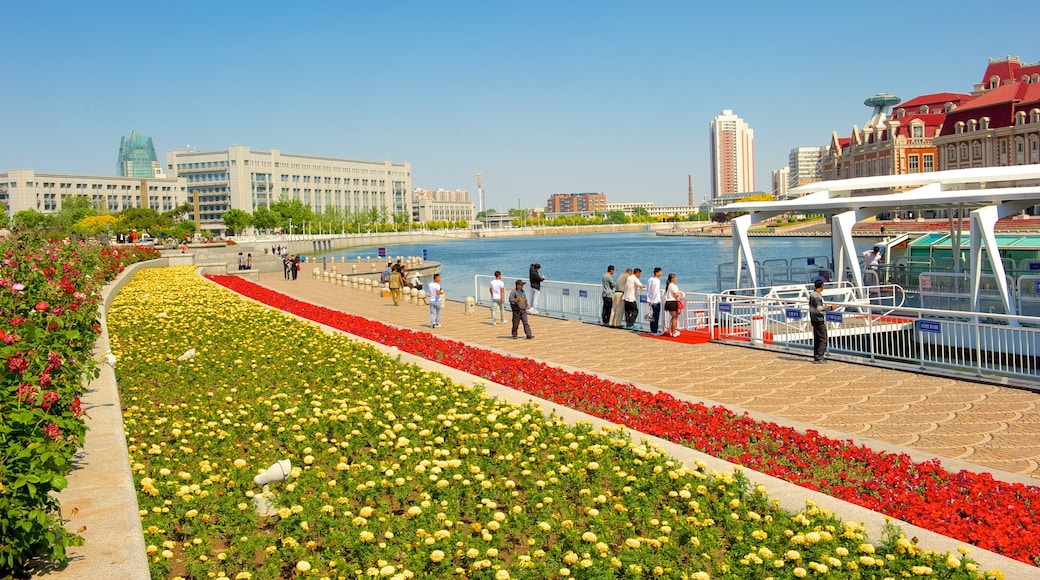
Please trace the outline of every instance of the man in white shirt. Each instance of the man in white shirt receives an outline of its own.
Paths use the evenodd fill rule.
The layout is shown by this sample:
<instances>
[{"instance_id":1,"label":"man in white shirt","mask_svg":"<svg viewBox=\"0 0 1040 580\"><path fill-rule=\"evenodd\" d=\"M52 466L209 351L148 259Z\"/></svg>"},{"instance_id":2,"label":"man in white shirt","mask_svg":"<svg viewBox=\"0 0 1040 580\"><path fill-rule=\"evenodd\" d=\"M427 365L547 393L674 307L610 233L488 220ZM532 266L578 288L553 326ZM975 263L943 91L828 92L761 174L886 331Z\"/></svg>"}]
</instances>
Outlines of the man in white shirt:
<instances>
[{"instance_id":1,"label":"man in white shirt","mask_svg":"<svg viewBox=\"0 0 1040 580\"><path fill-rule=\"evenodd\" d=\"M490 283L491 307L491 315L492 325L495 326L498 322L505 323L504 318L504 302L505 298L504 283L501 278L501 271L495 271L495 277ZM497 309L499 316L497 322L495 315Z\"/></svg>"},{"instance_id":2,"label":"man in white shirt","mask_svg":"<svg viewBox=\"0 0 1040 580\"><path fill-rule=\"evenodd\" d=\"M650 332L657 335L663 334L663 331L659 331L659 324L662 304L661 299L661 283L662 267L655 267L653 271L653 275L648 281L646 288L647 303L651 311Z\"/></svg>"},{"instance_id":3,"label":"man in white shirt","mask_svg":"<svg viewBox=\"0 0 1040 580\"><path fill-rule=\"evenodd\" d=\"M443 297L444 293L440 283L441 277L439 273L434 274L433 282L430 283L427 288L429 292L428 298L430 309L431 328L437 328L440 326L440 320L443 303Z\"/></svg>"},{"instance_id":4,"label":"man in white shirt","mask_svg":"<svg viewBox=\"0 0 1040 580\"><path fill-rule=\"evenodd\" d=\"M645 290L645 286L640 282L641 269L636 268L626 282L626 287L623 296L625 320L625 327L630 329L634 327L638 316L638 301L639 291Z\"/></svg>"}]
</instances>

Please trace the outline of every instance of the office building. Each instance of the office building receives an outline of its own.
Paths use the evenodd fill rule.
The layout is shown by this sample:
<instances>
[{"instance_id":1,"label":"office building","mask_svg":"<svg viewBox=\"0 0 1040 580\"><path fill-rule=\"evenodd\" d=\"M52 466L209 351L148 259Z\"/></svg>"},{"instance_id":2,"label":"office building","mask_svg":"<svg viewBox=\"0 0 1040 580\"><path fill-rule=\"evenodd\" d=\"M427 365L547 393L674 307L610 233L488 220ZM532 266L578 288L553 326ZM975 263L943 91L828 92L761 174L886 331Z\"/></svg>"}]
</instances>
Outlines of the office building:
<instances>
[{"instance_id":1,"label":"office building","mask_svg":"<svg viewBox=\"0 0 1040 580\"><path fill-rule=\"evenodd\" d=\"M8 217L22 210L33 210L48 214L59 212L66 198L80 196L87 197L98 210L114 213L130 208L147 207L161 213L171 210L187 201L187 184L183 178L169 177L149 178L79 175L37 172L32 170L14 170L0 174L0 201L6 208Z\"/></svg>"},{"instance_id":2,"label":"office building","mask_svg":"<svg viewBox=\"0 0 1040 580\"><path fill-rule=\"evenodd\" d=\"M790 149L789 160L788 188L792 189L799 186L820 181L822 177L820 162L827 148L816 146L818 147L801 147Z\"/></svg>"},{"instance_id":3,"label":"office building","mask_svg":"<svg viewBox=\"0 0 1040 580\"><path fill-rule=\"evenodd\" d=\"M723 195L744 192L755 191L754 164L754 133L745 122L730 110L724 110L710 122L711 188L711 198L715 199Z\"/></svg>"},{"instance_id":4,"label":"office building","mask_svg":"<svg viewBox=\"0 0 1040 580\"><path fill-rule=\"evenodd\" d=\"M169 176L186 180L191 202L198 198L201 230L224 231L223 214L230 209L238 209L251 213L261 207L267 207L280 200L298 200L316 213L334 211L347 215L375 210L390 219L399 214L412 218L411 179L410 163L396 163L389 161L363 161L284 153L278 150L255 151L243 146L235 146L224 150L210 151L170 151L165 154L166 171Z\"/></svg>"},{"instance_id":5,"label":"office building","mask_svg":"<svg viewBox=\"0 0 1040 580\"><path fill-rule=\"evenodd\" d=\"M144 178L158 177L162 175L162 167L157 158L152 139L144 136L134 129L129 136L121 138L117 163L117 175L122 176Z\"/></svg>"}]
</instances>

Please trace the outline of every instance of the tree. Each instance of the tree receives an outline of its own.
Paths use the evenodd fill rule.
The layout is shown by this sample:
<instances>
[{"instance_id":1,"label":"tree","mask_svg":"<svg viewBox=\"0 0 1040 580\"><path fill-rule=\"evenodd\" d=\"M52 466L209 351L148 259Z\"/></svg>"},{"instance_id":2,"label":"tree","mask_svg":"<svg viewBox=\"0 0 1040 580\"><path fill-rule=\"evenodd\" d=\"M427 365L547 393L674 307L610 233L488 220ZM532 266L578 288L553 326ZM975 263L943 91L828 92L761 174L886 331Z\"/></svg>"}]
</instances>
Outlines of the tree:
<instances>
[{"instance_id":1,"label":"tree","mask_svg":"<svg viewBox=\"0 0 1040 580\"><path fill-rule=\"evenodd\" d=\"M71 231L80 234L97 234L113 228L117 225L117 220L114 216L106 214L106 215L87 216L78 221L72 226Z\"/></svg>"},{"instance_id":2,"label":"tree","mask_svg":"<svg viewBox=\"0 0 1040 580\"><path fill-rule=\"evenodd\" d=\"M233 234L242 230L248 227L252 224L252 216L243 210L236 209L231 209L224 213L223 220L225 225Z\"/></svg>"},{"instance_id":3,"label":"tree","mask_svg":"<svg viewBox=\"0 0 1040 580\"><path fill-rule=\"evenodd\" d=\"M165 224L158 212L149 208L136 208L132 207L126 209L119 213L117 225L119 230L126 232L135 229L140 232L156 230L156 232Z\"/></svg>"},{"instance_id":4,"label":"tree","mask_svg":"<svg viewBox=\"0 0 1040 580\"><path fill-rule=\"evenodd\" d=\"M633 209L633 216L645 217L650 215L648 210L645 207L638 206Z\"/></svg>"},{"instance_id":5,"label":"tree","mask_svg":"<svg viewBox=\"0 0 1040 580\"><path fill-rule=\"evenodd\" d=\"M71 196L62 201L61 209L55 216L55 225L67 231L71 231L74 224L75 224L85 217L98 215L98 211L94 207L92 201L87 196Z\"/></svg>"},{"instance_id":6,"label":"tree","mask_svg":"<svg viewBox=\"0 0 1040 580\"><path fill-rule=\"evenodd\" d=\"M15 213L12 218L15 229L26 230L49 227L52 220L51 217L33 209L27 209Z\"/></svg>"},{"instance_id":7,"label":"tree","mask_svg":"<svg viewBox=\"0 0 1040 580\"><path fill-rule=\"evenodd\" d=\"M304 222L313 221L314 216L311 208L305 205L298 199L289 200L284 198L272 204L270 209L281 217L277 225L283 228L290 233L295 233L302 232ZM293 231L289 231L290 224Z\"/></svg>"},{"instance_id":8,"label":"tree","mask_svg":"<svg viewBox=\"0 0 1040 580\"><path fill-rule=\"evenodd\" d=\"M615 224L622 224L627 222L628 220L623 211L618 210L614 210L607 213L607 222Z\"/></svg>"},{"instance_id":9,"label":"tree","mask_svg":"<svg viewBox=\"0 0 1040 580\"><path fill-rule=\"evenodd\" d=\"M278 225L280 216L265 206L259 206L253 214L252 218L254 227L264 230L269 230L277 227Z\"/></svg>"}]
</instances>

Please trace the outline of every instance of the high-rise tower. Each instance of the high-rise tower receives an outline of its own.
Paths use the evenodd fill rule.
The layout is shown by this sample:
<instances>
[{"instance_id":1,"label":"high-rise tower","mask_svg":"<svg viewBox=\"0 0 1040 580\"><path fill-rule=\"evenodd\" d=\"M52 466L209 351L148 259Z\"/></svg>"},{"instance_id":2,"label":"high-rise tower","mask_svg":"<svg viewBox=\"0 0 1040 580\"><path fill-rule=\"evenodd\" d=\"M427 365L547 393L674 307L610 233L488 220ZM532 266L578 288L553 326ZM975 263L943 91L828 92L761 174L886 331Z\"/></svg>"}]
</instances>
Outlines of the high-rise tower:
<instances>
[{"instance_id":1,"label":"high-rise tower","mask_svg":"<svg viewBox=\"0 0 1040 580\"><path fill-rule=\"evenodd\" d=\"M753 130L730 110L723 110L721 114L713 119L710 124L711 186L711 198L715 199L725 194L755 191L754 169L754 139Z\"/></svg>"},{"instance_id":2,"label":"high-rise tower","mask_svg":"<svg viewBox=\"0 0 1040 580\"><path fill-rule=\"evenodd\" d=\"M162 175L162 165L158 162L152 139L132 130L130 136L121 138L117 168L117 175L122 176L148 178Z\"/></svg>"}]
</instances>

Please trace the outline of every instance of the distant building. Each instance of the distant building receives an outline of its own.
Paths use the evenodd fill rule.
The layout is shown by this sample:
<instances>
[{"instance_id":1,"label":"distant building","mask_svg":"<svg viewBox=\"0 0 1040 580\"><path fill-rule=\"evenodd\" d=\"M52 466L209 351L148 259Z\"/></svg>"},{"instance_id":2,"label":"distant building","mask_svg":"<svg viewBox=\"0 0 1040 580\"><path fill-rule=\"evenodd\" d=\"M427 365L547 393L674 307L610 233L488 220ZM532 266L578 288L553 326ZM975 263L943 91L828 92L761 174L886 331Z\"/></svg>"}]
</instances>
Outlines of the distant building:
<instances>
[{"instance_id":1,"label":"distant building","mask_svg":"<svg viewBox=\"0 0 1040 580\"><path fill-rule=\"evenodd\" d=\"M434 221L443 221L456 222L462 220L472 222L476 216L475 204L471 201L442 201L424 198L413 200L412 220L419 223Z\"/></svg>"},{"instance_id":2,"label":"distant building","mask_svg":"<svg viewBox=\"0 0 1040 580\"><path fill-rule=\"evenodd\" d=\"M441 189L433 190L429 190L421 188L415 188L413 191L413 199L418 200L428 200L452 202L470 201L469 192L466 190L447 190Z\"/></svg>"},{"instance_id":3,"label":"distant building","mask_svg":"<svg viewBox=\"0 0 1040 580\"><path fill-rule=\"evenodd\" d=\"M730 110L723 110L720 115L714 118L710 123L711 187L711 199L728 194L755 190L754 133L745 122Z\"/></svg>"},{"instance_id":4,"label":"distant building","mask_svg":"<svg viewBox=\"0 0 1040 580\"><path fill-rule=\"evenodd\" d=\"M775 199L787 199L789 196L789 178L791 171L790 165L785 167L771 172L771 191Z\"/></svg>"},{"instance_id":5,"label":"distant building","mask_svg":"<svg viewBox=\"0 0 1040 580\"><path fill-rule=\"evenodd\" d=\"M133 129L130 136L121 138L117 163L117 176L145 178L158 177L162 175L162 167L157 158L152 139L144 136Z\"/></svg>"},{"instance_id":6,"label":"distant building","mask_svg":"<svg viewBox=\"0 0 1040 580\"><path fill-rule=\"evenodd\" d=\"M800 147L791 149L789 155L789 163L788 188L790 189L810 183L814 183L822 180L821 160L826 152L826 147ZM783 198L789 197L785 194Z\"/></svg>"},{"instance_id":7,"label":"distant building","mask_svg":"<svg viewBox=\"0 0 1040 580\"><path fill-rule=\"evenodd\" d=\"M949 169L1019 165L1040 163L1040 63L1022 65L1018 58L995 61L991 59L981 82L975 85L974 99L949 113L938 137L934 139L938 152L940 169Z\"/></svg>"},{"instance_id":8,"label":"distant building","mask_svg":"<svg viewBox=\"0 0 1040 580\"><path fill-rule=\"evenodd\" d=\"M648 215L656 217L665 217L678 215L682 217L699 212L700 208L696 206L658 206L651 202L622 202L618 203L608 203L606 209L607 212L620 211L628 215L634 215L636 208L640 208L646 211Z\"/></svg>"},{"instance_id":9,"label":"distant building","mask_svg":"<svg viewBox=\"0 0 1040 580\"><path fill-rule=\"evenodd\" d=\"M588 214L607 211L607 203L605 194L601 193L557 193L549 197L546 206L546 213L551 215L566 214Z\"/></svg>"},{"instance_id":10,"label":"distant building","mask_svg":"<svg viewBox=\"0 0 1040 580\"><path fill-rule=\"evenodd\" d=\"M98 210L113 213L130 208L148 207L160 213L171 210L187 201L187 184L185 179L173 177L146 178L111 176L94 176L37 172L32 170L13 170L0 174L0 201L6 208L8 217L22 210L33 210L48 214L59 212L66 198L82 196L87 197Z\"/></svg>"},{"instance_id":11,"label":"distant building","mask_svg":"<svg viewBox=\"0 0 1040 580\"><path fill-rule=\"evenodd\" d=\"M412 218L411 163L396 163L389 161L363 161L283 153L279 150L255 151L243 146L235 146L224 150L210 151L168 151L165 156L167 174L174 178L181 177L187 181L189 200L194 202L197 196L200 213L200 229L219 232L224 230L223 214L230 209L239 209L250 213L283 199L299 201L316 213L334 210L346 215L376 210L391 216L402 214Z\"/></svg>"}]
</instances>

